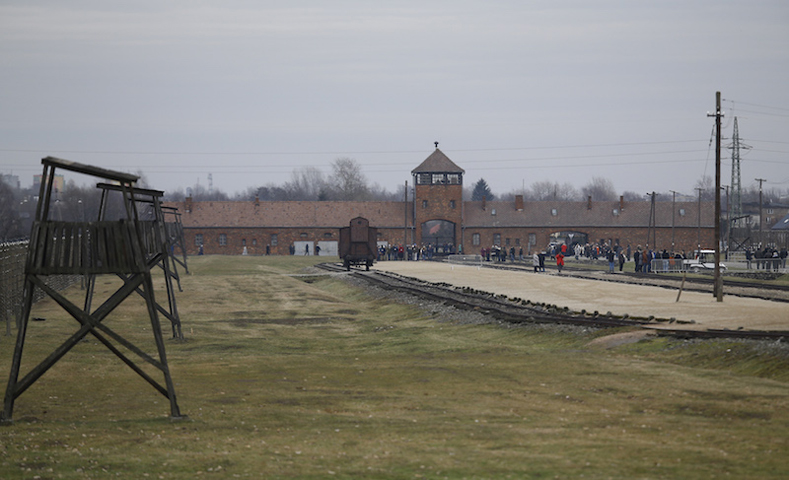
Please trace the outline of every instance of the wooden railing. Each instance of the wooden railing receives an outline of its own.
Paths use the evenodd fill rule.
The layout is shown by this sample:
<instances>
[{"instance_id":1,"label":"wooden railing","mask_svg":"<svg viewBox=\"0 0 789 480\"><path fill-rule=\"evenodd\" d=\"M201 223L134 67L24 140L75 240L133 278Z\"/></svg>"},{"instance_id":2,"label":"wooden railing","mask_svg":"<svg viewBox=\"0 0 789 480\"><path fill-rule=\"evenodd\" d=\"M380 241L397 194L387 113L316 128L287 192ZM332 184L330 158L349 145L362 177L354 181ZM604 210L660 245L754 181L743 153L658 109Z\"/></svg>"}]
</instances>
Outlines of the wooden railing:
<instances>
[{"instance_id":1,"label":"wooden railing","mask_svg":"<svg viewBox=\"0 0 789 480\"><path fill-rule=\"evenodd\" d=\"M141 250L134 223L126 221L74 222L46 221L48 222L34 222L31 233L31 246L26 267L26 273L38 275L63 275L74 274L85 275L109 273L141 273L147 270L145 254Z\"/></svg>"}]
</instances>

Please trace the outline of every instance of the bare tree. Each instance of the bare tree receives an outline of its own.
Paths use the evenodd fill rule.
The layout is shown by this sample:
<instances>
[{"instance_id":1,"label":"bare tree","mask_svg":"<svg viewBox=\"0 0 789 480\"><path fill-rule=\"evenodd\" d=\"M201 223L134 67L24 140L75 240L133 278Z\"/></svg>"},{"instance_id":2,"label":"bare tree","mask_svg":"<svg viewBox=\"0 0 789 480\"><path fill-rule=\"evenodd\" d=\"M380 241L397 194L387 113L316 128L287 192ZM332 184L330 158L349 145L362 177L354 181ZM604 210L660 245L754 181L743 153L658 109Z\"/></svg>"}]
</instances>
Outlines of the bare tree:
<instances>
[{"instance_id":1,"label":"bare tree","mask_svg":"<svg viewBox=\"0 0 789 480\"><path fill-rule=\"evenodd\" d=\"M19 200L14 190L11 186L0 180L0 241L5 240L17 239L23 236L22 225L19 216L18 210Z\"/></svg>"},{"instance_id":2,"label":"bare tree","mask_svg":"<svg viewBox=\"0 0 789 480\"><path fill-rule=\"evenodd\" d=\"M560 184L557 182L546 181L542 181L534 182L529 189L528 199L532 200L541 201L553 200L572 201L577 200L579 196L577 191L574 186L568 183Z\"/></svg>"},{"instance_id":3,"label":"bare tree","mask_svg":"<svg viewBox=\"0 0 789 480\"><path fill-rule=\"evenodd\" d=\"M303 168L293 170L291 174L291 181L285 184L284 188L289 191L292 198L299 200L318 200L321 196L321 194L326 192L327 187L323 172L315 167L301 167Z\"/></svg>"},{"instance_id":4,"label":"bare tree","mask_svg":"<svg viewBox=\"0 0 789 480\"><path fill-rule=\"evenodd\" d=\"M344 157L338 158L332 163L332 173L329 179L329 195L330 199L341 200L350 200L361 201L370 199L370 190L367 184L367 180L362 172L360 164L356 160L351 158Z\"/></svg>"},{"instance_id":5,"label":"bare tree","mask_svg":"<svg viewBox=\"0 0 789 480\"><path fill-rule=\"evenodd\" d=\"M622 195L624 200L629 202L644 201L646 196L633 191L624 191ZM657 196L659 199L667 196L666 195ZM668 195L667 199L671 200L671 195Z\"/></svg>"},{"instance_id":6,"label":"bare tree","mask_svg":"<svg viewBox=\"0 0 789 480\"><path fill-rule=\"evenodd\" d=\"M592 200L597 201L611 201L617 199L617 194L612 181L610 179L602 177L593 177L581 190L583 197L587 198L591 196Z\"/></svg>"},{"instance_id":7,"label":"bare tree","mask_svg":"<svg viewBox=\"0 0 789 480\"><path fill-rule=\"evenodd\" d=\"M703 201L713 201L715 198L715 184L714 180L711 176L705 175L696 181L694 186L695 194L699 192L695 189L701 189L701 197Z\"/></svg>"}]
</instances>

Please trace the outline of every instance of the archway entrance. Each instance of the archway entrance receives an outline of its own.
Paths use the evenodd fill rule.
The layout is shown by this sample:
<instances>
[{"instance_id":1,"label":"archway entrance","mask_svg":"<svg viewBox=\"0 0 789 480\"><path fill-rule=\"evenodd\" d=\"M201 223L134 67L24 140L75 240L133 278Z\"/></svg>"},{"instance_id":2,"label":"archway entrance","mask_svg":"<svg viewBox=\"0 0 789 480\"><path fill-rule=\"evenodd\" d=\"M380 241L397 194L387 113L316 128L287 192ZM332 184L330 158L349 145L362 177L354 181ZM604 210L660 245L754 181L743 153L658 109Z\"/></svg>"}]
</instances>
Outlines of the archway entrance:
<instances>
[{"instance_id":1,"label":"archway entrance","mask_svg":"<svg viewBox=\"0 0 789 480\"><path fill-rule=\"evenodd\" d=\"M436 247L437 251L442 253L450 247L454 250L455 234L455 223L444 220L431 220L426 222L422 223L421 228L422 236L421 241L424 246L430 244Z\"/></svg>"},{"instance_id":2,"label":"archway entrance","mask_svg":"<svg viewBox=\"0 0 789 480\"><path fill-rule=\"evenodd\" d=\"M578 244L582 247L588 243L588 236L586 233L574 231L562 231L558 232L550 233L550 244L562 245L563 244L568 246L569 252L573 249L575 244Z\"/></svg>"}]
</instances>

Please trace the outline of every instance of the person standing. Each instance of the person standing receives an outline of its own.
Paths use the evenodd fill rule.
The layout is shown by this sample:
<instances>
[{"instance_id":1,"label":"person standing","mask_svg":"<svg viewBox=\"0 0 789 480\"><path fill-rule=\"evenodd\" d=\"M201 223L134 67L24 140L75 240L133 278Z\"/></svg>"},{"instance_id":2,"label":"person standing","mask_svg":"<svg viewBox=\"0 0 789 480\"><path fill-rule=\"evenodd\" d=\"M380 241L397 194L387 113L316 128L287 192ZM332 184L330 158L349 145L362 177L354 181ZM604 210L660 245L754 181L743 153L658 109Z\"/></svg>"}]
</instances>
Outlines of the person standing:
<instances>
[{"instance_id":1,"label":"person standing","mask_svg":"<svg viewBox=\"0 0 789 480\"><path fill-rule=\"evenodd\" d=\"M564 255L561 250L558 250L555 257L557 265L558 273L561 273L562 269L564 266Z\"/></svg>"},{"instance_id":2,"label":"person standing","mask_svg":"<svg viewBox=\"0 0 789 480\"><path fill-rule=\"evenodd\" d=\"M624 264L625 264L626 258L622 250L621 249L618 256L619 266L619 271L622 272Z\"/></svg>"},{"instance_id":3,"label":"person standing","mask_svg":"<svg viewBox=\"0 0 789 480\"><path fill-rule=\"evenodd\" d=\"M613 249L609 249L606 255L609 266L609 273L613 274L615 269L616 254L615 253Z\"/></svg>"},{"instance_id":4,"label":"person standing","mask_svg":"<svg viewBox=\"0 0 789 480\"><path fill-rule=\"evenodd\" d=\"M539 272L540 266L540 255L536 252L535 252L532 257L532 261L535 273Z\"/></svg>"}]
</instances>

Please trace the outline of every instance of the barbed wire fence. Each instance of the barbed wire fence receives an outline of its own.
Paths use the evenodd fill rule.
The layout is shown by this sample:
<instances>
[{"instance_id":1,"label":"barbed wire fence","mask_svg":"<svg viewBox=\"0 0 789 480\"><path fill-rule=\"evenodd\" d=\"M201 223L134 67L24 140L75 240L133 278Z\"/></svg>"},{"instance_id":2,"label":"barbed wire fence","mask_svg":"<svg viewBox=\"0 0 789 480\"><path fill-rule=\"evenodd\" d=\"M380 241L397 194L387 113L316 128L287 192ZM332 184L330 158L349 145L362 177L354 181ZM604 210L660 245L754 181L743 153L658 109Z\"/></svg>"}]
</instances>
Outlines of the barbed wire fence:
<instances>
[{"instance_id":1,"label":"barbed wire fence","mask_svg":"<svg viewBox=\"0 0 789 480\"><path fill-rule=\"evenodd\" d=\"M0 323L0 328L4 329L4 335L8 336L12 335L12 329L18 329L21 322L24 284L25 278L25 264L27 256L29 241L4 242L0 243ZM76 283L81 281L82 277L78 275L53 275L46 280L46 284L58 291L63 290ZM34 303L44 298L44 292L36 288L33 298Z\"/></svg>"}]
</instances>

